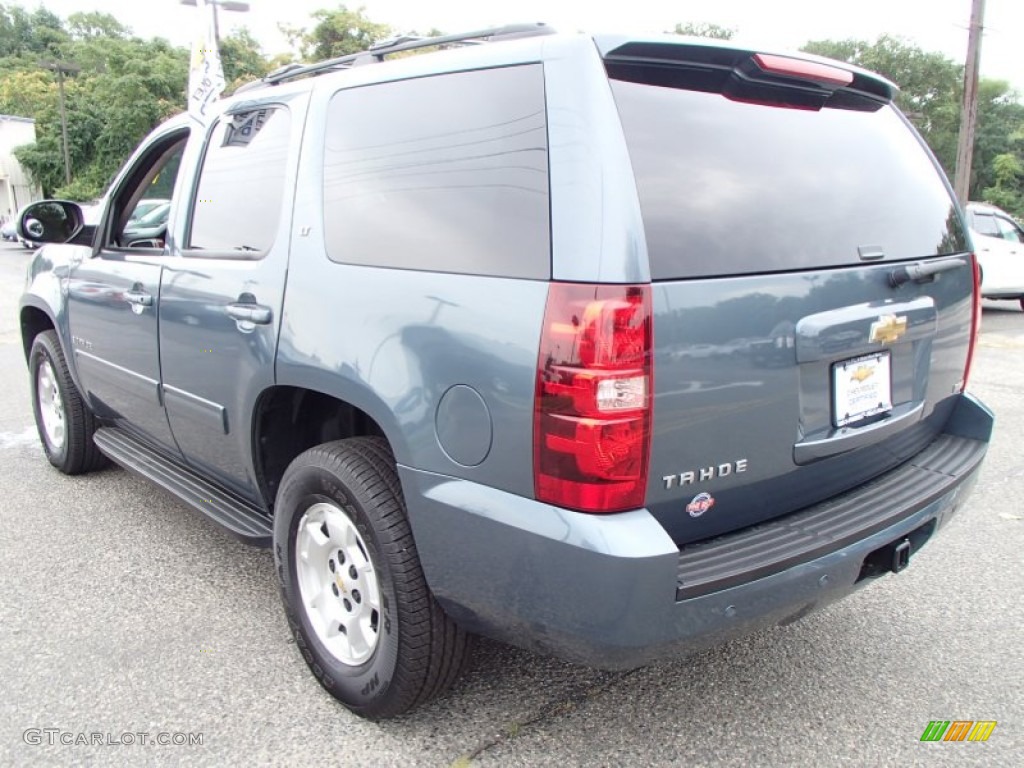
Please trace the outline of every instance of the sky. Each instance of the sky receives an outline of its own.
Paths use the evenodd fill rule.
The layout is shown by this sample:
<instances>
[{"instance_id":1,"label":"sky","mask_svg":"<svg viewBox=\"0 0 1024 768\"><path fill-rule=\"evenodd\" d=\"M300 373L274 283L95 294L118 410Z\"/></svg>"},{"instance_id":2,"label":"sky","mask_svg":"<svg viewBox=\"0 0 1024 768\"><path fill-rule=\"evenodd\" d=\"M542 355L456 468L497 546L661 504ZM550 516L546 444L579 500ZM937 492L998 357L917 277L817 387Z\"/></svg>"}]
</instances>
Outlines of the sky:
<instances>
[{"instance_id":1,"label":"sky","mask_svg":"<svg viewBox=\"0 0 1024 768\"><path fill-rule=\"evenodd\" d=\"M449 33L508 23L543 21L562 31L647 33L671 30L676 23L709 22L737 29L736 41L778 49L796 49L808 40L857 38L871 40L884 33L900 36L928 51L939 51L958 61L965 59L971 0L701 0L622 0L615 2L576 0L355 0L346 4L351 8L362 6L371 21L389 24L399 32L437 28ZM172 0L4 0L30 9L42 5L64 18L72 12L94 10L112 14L141 37L163 36L182 46L190 42L196 10ZM1024 31L1024 0L987 0L981 62L981 76L1008 80L1024 96L1024 46L1019 41ZM220 12L222 34L239 25L248 27L270 55L288 50L277 24L311 27L310 14L317 9L338 7L332 0L249 0L250 12Z\"/></svg>"}]
</instances>

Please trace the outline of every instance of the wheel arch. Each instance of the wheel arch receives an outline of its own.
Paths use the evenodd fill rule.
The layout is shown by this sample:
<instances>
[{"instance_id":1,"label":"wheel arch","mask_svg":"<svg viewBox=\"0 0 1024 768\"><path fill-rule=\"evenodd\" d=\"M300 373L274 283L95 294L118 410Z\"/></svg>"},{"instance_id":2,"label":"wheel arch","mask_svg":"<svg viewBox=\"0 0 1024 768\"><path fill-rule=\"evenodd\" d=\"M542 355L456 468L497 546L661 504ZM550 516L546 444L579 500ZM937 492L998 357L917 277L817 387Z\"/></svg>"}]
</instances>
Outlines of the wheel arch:
<instances>
[{"instance_id":1,"label":"wheel arch","mask_svg":"<svg viewBox=\"0 0 1024 768\"><path fill-rule=\"evenodd\" d=\"M44 307L41 301L34 301L30 299L22 303L20 314L20 325L25 358L28 362L34 338L40 333L49 330L57 330L57 325L48 307ZM58 338L64 348L65 356L67 356L67 350L60 333L58 332Z\"/></svg>"},{"instance_id":2,"label":"wheel arch","mask_svg":"<svg viewBox=\"0 0 1024 768\"><path fill-rule=\"evenodd\" d=\"M260 491L269 509L273 508L279 484L289 464L304 451L317 445L350 437L379 436L386 440L397 456L400 450L395 438L397 430L384 427L387 422L365 408L345 398L318 389L289 385L275 385L264 390L257 399L252 416L252 456Z\"/></svg>"}]
</instances>

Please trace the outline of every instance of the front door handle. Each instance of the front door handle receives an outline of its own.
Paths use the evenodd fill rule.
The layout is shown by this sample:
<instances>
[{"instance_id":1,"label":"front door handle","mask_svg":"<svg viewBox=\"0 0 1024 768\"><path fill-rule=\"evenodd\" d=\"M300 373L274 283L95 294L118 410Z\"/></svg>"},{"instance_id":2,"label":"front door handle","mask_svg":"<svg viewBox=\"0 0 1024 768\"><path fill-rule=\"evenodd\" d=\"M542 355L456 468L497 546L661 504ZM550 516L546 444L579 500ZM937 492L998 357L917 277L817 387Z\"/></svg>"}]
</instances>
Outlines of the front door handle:
<instances>
[{"instance_id":1,"label":"front door handle","mask_svg":"<svg viewBox=\"0 0 1024 768\"><path fill-rule=\"evenodd\" d=\"M228 315L237 321L244 321L261 325L270 324L272 317L272 312L270 308L255 303L255 301L239 301L234 303L227 305L226 310Z\"/></svg>"},{"instance_id":2,"label":"front door handle","mask_svg":"<svg viewBox=\"0 0 1024 768\"><path fill-rule=\"evenodd\" d=\"M138 307L150 307L153 303L153 297L152 295L140 290L134 289L124 293L124 297L127 302Z\"/></svg>"}]
</instances>

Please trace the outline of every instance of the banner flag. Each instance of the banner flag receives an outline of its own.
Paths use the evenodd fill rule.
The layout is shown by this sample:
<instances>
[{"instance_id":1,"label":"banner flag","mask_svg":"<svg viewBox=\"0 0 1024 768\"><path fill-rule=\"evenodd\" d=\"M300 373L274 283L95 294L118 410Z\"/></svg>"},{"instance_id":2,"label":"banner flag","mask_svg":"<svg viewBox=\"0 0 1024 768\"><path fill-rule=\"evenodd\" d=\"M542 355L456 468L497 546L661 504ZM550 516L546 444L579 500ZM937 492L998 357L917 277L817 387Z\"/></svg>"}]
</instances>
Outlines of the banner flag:
<instances>
[{"instance_id":1,"label":"banner flag","mask_svg":"<svg viewBox=\"0 0 1024 768\"><path fill-rule=\"evenodd\" d=\"M190 69L188 107L188 112L202 122L206 122L206 112L210 104L218 98L225 88L225 80L216 39L213 3L208 0L196 0L199 19L198 31L193 43Z\"/></svg>"}]
</instances>

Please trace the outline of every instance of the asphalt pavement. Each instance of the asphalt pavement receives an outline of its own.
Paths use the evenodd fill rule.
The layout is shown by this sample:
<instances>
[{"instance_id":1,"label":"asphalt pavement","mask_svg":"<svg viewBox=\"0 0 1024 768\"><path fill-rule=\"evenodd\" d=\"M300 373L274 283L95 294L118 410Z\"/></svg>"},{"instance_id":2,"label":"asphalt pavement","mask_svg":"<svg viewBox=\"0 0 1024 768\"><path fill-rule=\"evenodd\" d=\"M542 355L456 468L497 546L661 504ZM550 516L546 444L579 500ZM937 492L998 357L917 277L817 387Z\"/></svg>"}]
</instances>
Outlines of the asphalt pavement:
<instances>
[{"instance_id":1,"label":"asphalt pavement","mask_svg":"<svg viewBox=\"0 0 1024 768\"><path fill-rule=\"evenodd\" d=\"M471 670L449 694L407 717L383 724L368 723L348 713L319 687L296 652L280 608L270 553L239 544L166 494L117 468L70 479L53 470L42 455L33 424L16 308L30 252L3 242L0 252L0 765L193 765L538 766L686 765L762 766L1019 765L1024 751L1024 556L1024 457L1018 437L1024 430L1024 317L1017 303L987 303L970 388L997 413L997 431L971 503L898 575L886 576L850 598L788 625L687 658L626 673L606 673L573 666L481 640ZM921 743L920 738L930 720L990 720L998 722L987 743Z\"/></svg>"}]
</instances>

